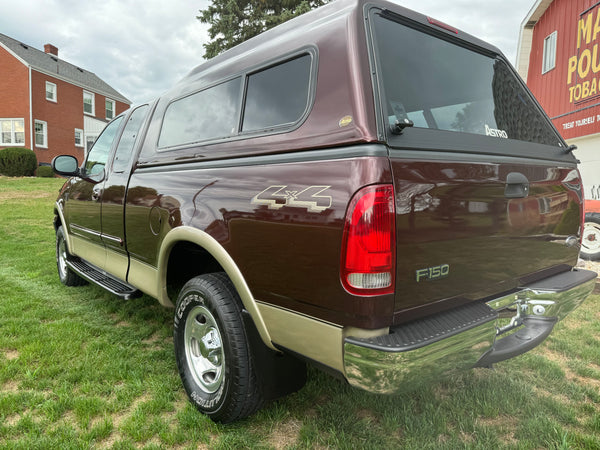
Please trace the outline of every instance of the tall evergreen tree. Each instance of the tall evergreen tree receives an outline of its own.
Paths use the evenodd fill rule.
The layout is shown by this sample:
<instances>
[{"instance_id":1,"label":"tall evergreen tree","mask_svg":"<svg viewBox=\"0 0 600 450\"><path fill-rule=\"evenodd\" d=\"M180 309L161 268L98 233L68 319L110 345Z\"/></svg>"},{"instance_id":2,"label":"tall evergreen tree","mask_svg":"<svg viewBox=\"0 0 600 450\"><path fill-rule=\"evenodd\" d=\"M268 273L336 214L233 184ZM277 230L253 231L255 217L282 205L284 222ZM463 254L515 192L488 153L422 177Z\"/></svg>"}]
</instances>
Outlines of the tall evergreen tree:
<instances>
[{"instance_id":1,"label":"tall evergreen tree","mask_svg":"<svg viewBox=\"0 0 600 450\"><path fill-rule=\"evenodd\" d=\"M294 17L309 11L330 1L331 0L213 0L211 5L206 10L200 10L200 15L196 17L202 22L210 25L209 34L211 42L204 44L206 58L211 58L240 43Z\"/></svg>"}]
</instances>

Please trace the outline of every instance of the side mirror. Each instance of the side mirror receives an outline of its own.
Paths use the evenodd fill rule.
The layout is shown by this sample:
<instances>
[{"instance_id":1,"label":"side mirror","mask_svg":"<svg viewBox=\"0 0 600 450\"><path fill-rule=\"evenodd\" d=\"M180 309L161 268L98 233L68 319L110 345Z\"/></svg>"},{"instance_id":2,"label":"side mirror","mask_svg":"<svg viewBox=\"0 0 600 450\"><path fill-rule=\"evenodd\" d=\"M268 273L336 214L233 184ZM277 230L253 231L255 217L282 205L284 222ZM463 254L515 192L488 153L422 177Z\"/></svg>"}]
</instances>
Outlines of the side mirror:
<instances>
[{"instance_id":1,"label":"side mirror","mask_svg":"<svg viewBox=\"0 0 600 450\"><path fill-rule=\"evenodd\" d=\"M51 163L51 166L54 172L60 175L67 176L78 176L79 174L78 162L76 158L70 155L62 155L54 158Z\"/></svg>"}]
</instances>

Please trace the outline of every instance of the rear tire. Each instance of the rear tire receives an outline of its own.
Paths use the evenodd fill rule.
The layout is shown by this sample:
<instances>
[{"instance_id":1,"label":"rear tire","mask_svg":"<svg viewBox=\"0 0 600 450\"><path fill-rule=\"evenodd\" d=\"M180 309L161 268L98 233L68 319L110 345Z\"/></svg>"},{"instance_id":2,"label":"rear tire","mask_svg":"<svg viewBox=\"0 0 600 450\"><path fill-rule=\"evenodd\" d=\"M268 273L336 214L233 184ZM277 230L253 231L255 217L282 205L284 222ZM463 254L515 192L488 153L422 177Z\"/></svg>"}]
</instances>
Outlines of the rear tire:
<instances>
[{"instance_id":1,"label":"rear tire","mask_svg":"<svg viewBox=\"0 0 600 450\"><path fill-rule=\"evenodd\" d=\"M65 237L64 236L63 227L59 226L56 232L56 259L59 278L62 284L69 286L81 286L87 284L87 281L82 278L69 268L66 263L69 255Z\"/></svg>"},{"instance_id":2,"label":"rear tire","mask_svg":"<svg viewBox=\"0 0 600 450\"><path fill-rule=\"evenodd\" d=\"M600 260L600 218L592 217L586 217L583 233L582 244L580 254L581 258L587 260L594 260L592 261Z\"/></svg>"},{"instance_id":3,"label":"rear tire","mask_svg":"<svg viewBox=\"0 0 600 450\"><path fill-rule=\"evenodd\" d=\"M185 283L177 300L174 323L174 343L176 360L182 382L188 396L196 408L217 422L226 423L244 418L252 414L263 405L263 397L257 377L255 365L249 345L242 315L241 301L230 280L223 272L198 276Z\"/></svg>"}]
</instances>

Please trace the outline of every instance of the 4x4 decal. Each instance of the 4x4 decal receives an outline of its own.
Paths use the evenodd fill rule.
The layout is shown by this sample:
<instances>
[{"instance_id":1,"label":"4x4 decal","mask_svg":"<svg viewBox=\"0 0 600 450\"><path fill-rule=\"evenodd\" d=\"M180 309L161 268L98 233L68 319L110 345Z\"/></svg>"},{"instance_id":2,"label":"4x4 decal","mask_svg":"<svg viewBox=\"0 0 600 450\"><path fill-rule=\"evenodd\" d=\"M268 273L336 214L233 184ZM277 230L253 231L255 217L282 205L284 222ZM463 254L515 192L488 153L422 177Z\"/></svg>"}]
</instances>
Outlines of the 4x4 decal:
<instances>
[{"instance_id":1,"label":"4x4 decal","mask_svg":"<svg viewBox=\"0 0 600 450\"><path fill-rule=\"evenodd\" d=\"M251 203L257 205L267 205L269 209L279 209L285 206L292 207L306 208L311 212L321 212L331 207L332 203L332 197L320 194L332 186L311 186L302 190L296 190L288 189L288 185L274 185L267 188L252 198Z\"/></svg>"}]
</instances>

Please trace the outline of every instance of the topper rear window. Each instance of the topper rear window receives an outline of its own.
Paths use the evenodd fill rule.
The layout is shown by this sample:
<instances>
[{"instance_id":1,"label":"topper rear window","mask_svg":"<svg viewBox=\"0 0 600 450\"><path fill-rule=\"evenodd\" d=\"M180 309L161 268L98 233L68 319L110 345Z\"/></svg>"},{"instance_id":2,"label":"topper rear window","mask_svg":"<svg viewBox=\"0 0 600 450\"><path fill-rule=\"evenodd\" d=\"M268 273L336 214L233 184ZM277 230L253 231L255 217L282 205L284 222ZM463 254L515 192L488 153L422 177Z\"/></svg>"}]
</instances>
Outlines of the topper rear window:
<instances>
[{"instance_id":1,"label":"topper rear window","mask_svg":"<svg viewBox=\"0 0 600 450\"><path fill-rule=\"evenodd\" d=\"M379 74L382 85L382 102L384 111L390 124L408 119L417 127L485 135L496 138L507 138L556 146L560 146L560 138L513 72L502 59L474 51L449 41L404 25L379 14L373 14L374 36Z\"/></svg>"}]
</instances>

